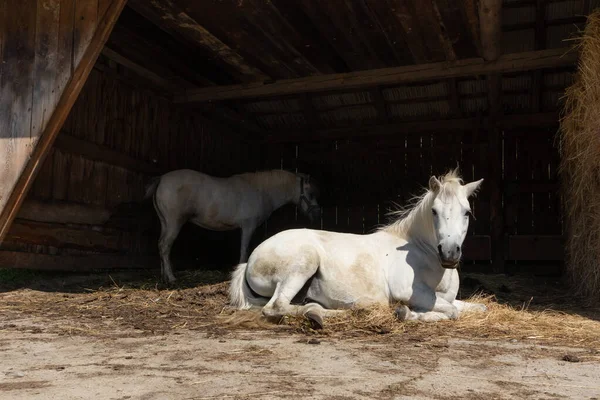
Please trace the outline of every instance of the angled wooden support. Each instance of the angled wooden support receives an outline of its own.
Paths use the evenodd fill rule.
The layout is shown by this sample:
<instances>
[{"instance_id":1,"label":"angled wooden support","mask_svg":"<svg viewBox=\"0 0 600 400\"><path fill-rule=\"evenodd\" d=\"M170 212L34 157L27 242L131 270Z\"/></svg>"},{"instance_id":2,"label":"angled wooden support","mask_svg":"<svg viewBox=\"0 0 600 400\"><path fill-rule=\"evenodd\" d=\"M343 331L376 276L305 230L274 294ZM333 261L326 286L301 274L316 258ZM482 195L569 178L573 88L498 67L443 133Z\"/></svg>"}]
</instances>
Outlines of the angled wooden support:
<instances>
[{"instance_id":1,"label":"angled wooden support","mask_svg":"<svg viewBox=\"0 0 600 400\"><path fill-rule=\"evenodd\" d=\"M0 204L0 242L4 239L17 212L51 148L53 143L85 83L127 0L113 0L102 17L95 26L91 25L84 27L89 31L94 32L89 42L83 41L76 42L73 51L77 62L68 82L62 91L59 101L53 109L46 111L52 114L45 126L38 126L39 132L32 132L32 136L39 136L39 140L29 149L29 156L21 173L15 174L17 182L2 182L2 184L12 186L8 198ZM39 106L33 101L33 107ZM24 10L28 12L36 12L33 10ZM35 25L28 28L35 29Z\"/></svg>"}]
</instances>

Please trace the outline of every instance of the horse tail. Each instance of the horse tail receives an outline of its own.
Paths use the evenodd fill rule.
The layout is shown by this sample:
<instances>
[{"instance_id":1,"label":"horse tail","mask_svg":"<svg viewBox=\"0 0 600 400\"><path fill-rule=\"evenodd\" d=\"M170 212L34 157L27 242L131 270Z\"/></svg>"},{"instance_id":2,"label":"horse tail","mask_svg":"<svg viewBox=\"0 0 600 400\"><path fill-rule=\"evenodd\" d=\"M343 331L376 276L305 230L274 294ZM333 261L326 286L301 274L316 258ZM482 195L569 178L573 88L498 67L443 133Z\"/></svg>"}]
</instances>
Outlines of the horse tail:
<instances>
[{"instance_id":1,"label":"horse tail","mask_svg":"<svg viewBox=\"0 0 600 400\"><path fill-rule=\"evenodd\" d=\"M249 309L252 305L250 300L254 298L252 290L248 285L246 278L247 263L242 263L237 265L231 275L231 281L229 293L230 305L238 309Z\"/></svg>"},{"instance_id":2,"label":"horse tail","mask_svg":"<svg viewBox=\"0 0 600 400\"><path fill-rule=\"evenodd\" d=\"M145 194L143 199L145 200L149 198L154 195L160 182L161 177L159 176L160 177L155 177L151 179L150 183L146 186L145 190Z\"/></svg>"}]
</instances>

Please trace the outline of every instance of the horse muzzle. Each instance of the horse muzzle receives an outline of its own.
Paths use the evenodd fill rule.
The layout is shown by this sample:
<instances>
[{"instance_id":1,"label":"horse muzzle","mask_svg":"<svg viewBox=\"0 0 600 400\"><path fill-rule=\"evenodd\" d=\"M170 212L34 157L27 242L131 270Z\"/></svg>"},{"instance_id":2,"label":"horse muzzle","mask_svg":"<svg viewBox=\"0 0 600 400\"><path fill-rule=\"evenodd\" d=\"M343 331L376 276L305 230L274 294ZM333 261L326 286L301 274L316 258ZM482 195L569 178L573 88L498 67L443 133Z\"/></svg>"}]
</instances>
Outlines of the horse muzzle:
<instances>
[{"instance_id":1,"label":"horse muzzle","mask_svg":"<svg viewBox=\"0 0 600 400\"><path fill-rule=\"evenodd\" d=\"M459 264L459 260L451 261L447 260L443 260L440 262L442 267L446 269L454 269L458 268Z\"/></svg>"}]
</instances>

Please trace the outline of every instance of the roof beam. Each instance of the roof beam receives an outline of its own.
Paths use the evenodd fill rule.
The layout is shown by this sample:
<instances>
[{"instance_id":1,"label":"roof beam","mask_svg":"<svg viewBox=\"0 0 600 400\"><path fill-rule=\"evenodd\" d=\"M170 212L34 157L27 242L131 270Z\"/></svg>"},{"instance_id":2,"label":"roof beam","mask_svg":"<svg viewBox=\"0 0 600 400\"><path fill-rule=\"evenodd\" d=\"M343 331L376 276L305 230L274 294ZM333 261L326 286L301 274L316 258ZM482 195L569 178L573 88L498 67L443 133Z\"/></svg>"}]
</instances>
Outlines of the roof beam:
<instances>
[{"instance_id":1,"label":"roof beam","mask_svg":"<svg viewBox=\"0 0 600 400\"><path fill-rule=\"evenodd\" d=\"M502 0L480 0L479 5L479 10L480 32L482 48L482 55L484 59L488 61L498 59L501 53L502 47L501 39L502 29L501 16Z\"/></svg>"},{"instance_id":2,"label":"roof beam","mask_svg":"<svg viewBox=\"0 0 600 400\"><path fill-rule=\"evenodd\" d=\"M109 59L133 71L142 77L153 83L160 88L171 93L181 89L180 86L173 83L150 70L132 61L118 52L110 48L105 46L102 51L102 54Z\"/></svg>"},{"instance_id":3,"label":"roof beam","mask_svg":"<svg viewBox=\"0 0 600 400\"><path fill-rule=\"evenodd\" d=\"M265 137L266 143L292 143L353 138L358 137L375 137L402 134L412 134L433 133L446 134L450 132L465 131L472 129L474 125L481 123L483 127L487 127L490 122L489 118L472 117L474 118L466 118L431 121L415 121L357 127L352 126L348 127L311 131L290 132L285 134L271 134ZM527 128L537 128L558 126L559 117L558 113L550 112L548 113L506 115L499 123L504 129Z\"/></svg>"},{"instance_id":4,"label":"roof beam","mask_svg":"<svg viewBox=\"0 0 600 400\"><path fill-rule=\"evenodd\" d=\"M238 53L212 34L170 0L157 0L153 1L141 0L129 0L127 5L166 32L175 37L181 37L201 47L214 55L214 61L224 63L227 68L242 81L249 82L266 80L270 77L251 65Z\"/></svg>"},{"instance_id":5,"label":"roof beam","mask_svg":"<svg viewBox=\"0 0 600 400\"><path fill-rule=\"evenodd\" d=\"M205 102L247 98L269 97L312 92L319 92L333 90L351 90L380 85L386 85L403 84L422 81L429 81L460 77L498 73L507 73L575 65L577 58L577 53L566 48L539 51L525 52L500 56L496 61L491 62L478 58L463 60L379 69L338 74L333 74L303 78L282 80L271 83L260 83L220 86L188 90L174 96L174 102L181 103Z\"/></svg>"}]
</instances>

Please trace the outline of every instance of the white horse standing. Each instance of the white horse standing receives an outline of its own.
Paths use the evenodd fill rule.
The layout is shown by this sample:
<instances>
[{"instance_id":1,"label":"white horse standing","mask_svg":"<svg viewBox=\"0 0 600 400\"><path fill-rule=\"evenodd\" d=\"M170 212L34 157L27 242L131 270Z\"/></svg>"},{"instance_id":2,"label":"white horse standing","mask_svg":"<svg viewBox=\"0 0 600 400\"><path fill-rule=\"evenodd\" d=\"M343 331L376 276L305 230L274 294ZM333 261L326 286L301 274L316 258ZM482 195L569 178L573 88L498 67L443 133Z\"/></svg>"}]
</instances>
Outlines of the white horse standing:
<instances>
[{"instance_id":1,"label":"white horse standing","mask_svg":"<svg viewBox=\"0 0 600 400\"><path fill-rule=\"evenodd\" d=\"M474 310L486 311L485 305L465 302L456 299L459 287L458 265L461 257L461 248L467 232L471 210L468 199L477 189L483 180L463 184L455 169L440 179L431 176L428 189L413 208L400 213L399 219L373 233L361 235L302 229L294 229L280 232L259 245L250 256L249 261L234 269L230 289L230 301L232 306L239 309L247 309L253 306L264 306L261 313L268 317L279 317L291 314L304 314L321 328L324 318L348 308L395 302L403 303L395 312L399 319L434 321L445 319L456 319L462 311Z\"/></svg>"},{"instance_id":2,"label":"white horse standing","mask_svg":"<svg viewBox=\"0 0 600 400\"><path fill-rule=\"evenodd\" d=\"M161 223L161 233L158 246L161 259L161 273L163 280L171 283L175 281L170 260L171 248L183 225L188 221L206 229L217 231L226 231L241 228L240 263L247 261L247 249L253 232L261 224L277 209L288 203L294 203L312 221L320 216L320 209L317 202L318 190L308 175L277 170L240 174L225 178L213 177L193 170L183 169L169 172L157 178L147 188L145 198L153 196L154 207Z\"/></svg>"}]
</instances>

